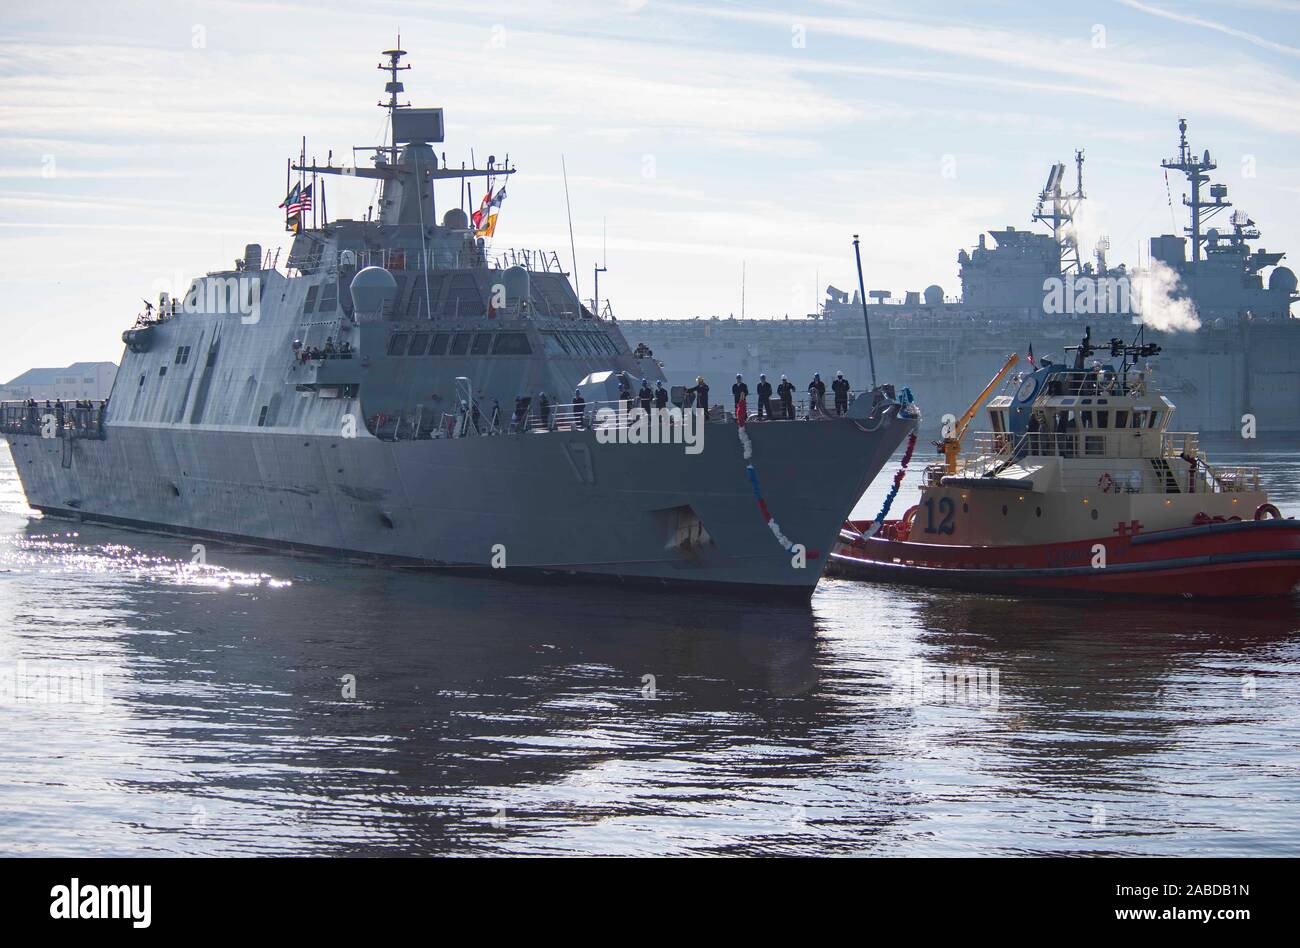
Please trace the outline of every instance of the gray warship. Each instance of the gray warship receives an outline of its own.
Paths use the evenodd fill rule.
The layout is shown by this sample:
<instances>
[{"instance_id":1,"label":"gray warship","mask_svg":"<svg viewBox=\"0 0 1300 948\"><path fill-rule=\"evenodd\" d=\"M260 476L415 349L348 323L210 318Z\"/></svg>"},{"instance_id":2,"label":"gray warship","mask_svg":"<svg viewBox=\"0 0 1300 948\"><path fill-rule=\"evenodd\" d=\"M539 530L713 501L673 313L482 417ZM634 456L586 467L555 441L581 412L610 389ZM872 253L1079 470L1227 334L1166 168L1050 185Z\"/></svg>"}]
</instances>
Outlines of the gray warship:
<instances>
[{"instance_id":1,"label":"gray warship","mask_svg":"<svg viewBox=\"0 0 1300 948\"><path fill-rule=\"evenodd\" d=\"M951 299L938 284L897 297L881 289L866 293L877 364L884 375L923 393L931 427L948 414L959 416L1011 351L1058 355L1090 324L1107 336L1124 335L1136 316L1116 298L1118 289L1137 284L1157 267L1176 278L1173 297L1190 304L1200 327L1182 332L1146 327L1146 337L1162 347L1152 364L1189 427L1207 434L1239 433L1248 414L1259 436L1293 436L1300 431L1300 323L1290 311L1297 298L1295 273L1279 263L1285 254L1250 247L1261 235L1253 217L1232 208L1226 184L1210 182L1216 165L1207 150L1198 156L1188 142L1186 121L1180 120L1178 154L1160 163L1166 172L1184 175L1190 192L1182 198L1190 219L1183 235L1162 234L1149 240L1151 262L1145 269L1110 265L1108 240L1102 237L1089 260L1081 248L1072 222L1084 195L1082 151L1075 154L1075 187L1069 189L1065 164L1053 164L1030 218L1036 230L1009 226L980 235L976 247L958 252L961 297ZM763 319L710 318L622 320L623 331L671 369L693 377L726 378L734 371L786 373L802 388L816 371L824 377L841 369L852 382L868 377L869 366L860 295L830 287L820 311L805 318ZM1065 290L1065 306L1053 306L1053 282ZM1093 300L1091 307L1069 306L1076 298Z\"/></svg>"},{"instance_id":2,"label":"gray warship","mask_svg":"<svg viewBox=\"0 0 1300 948\"><path fill-rule=\"evenodd\" d=\"M443 110L400 103L403 49L385 50L387 133L366 162L346 166L299 157L288 162L287 224L294 235L284 266L253 244L233 266L195 279L182 299L161 295L123 335L126 350L108 403L8 403L0 419L30 506L49 516L428 570L537 581L591 580L799 598L811 595L844 518L918 420L909 394L884 385L858 395L843 416L800 405L798 419L752 421L677 385L642 413L637 383L662 379L655 364L632 351L618 325L581 304L555 253L492 249L496 217L468 216L464 206L470 182L487 180L482 210L498 210L514 165L489 156L486 167L455 166L432 147L443 140ZM323 181L357 179L380 191L362 220L328 220ZM437 183L461 188L437 224Z\"/></svg>"}]
</instances>

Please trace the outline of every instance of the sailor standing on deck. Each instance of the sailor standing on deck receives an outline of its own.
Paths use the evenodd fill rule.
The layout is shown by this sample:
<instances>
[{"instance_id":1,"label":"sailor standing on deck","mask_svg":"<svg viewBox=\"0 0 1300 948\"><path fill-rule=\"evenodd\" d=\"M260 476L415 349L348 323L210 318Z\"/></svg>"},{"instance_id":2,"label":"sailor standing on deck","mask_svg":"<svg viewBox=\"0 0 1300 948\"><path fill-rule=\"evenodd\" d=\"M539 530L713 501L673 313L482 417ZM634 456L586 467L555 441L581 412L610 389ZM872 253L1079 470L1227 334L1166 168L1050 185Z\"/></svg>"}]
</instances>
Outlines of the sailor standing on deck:
<instances>
[{"instance_id":1,"label":"sailor standing on deck","mask_svg":"<svg viewBox=\"0 0 1300 948\"><path fill-rule=\"evenodd\" d=\"M579 390L575 390L572 403L573 415L576 427L580 429L584 427L585 405L585 400Z\"/></svg>"},{"instance_id":2,"label":"sailor standing on deck","mask_svg":"<svg viewBox=\"0 0 1300 948\"><path fill-rule=\"evenodd\" d=\"M694 396L694 407L699 408L706 416L709 408L708 400L709 388L703 376L697 376L696 385L686 391Z\"/></svg>"},{"instance_id":3,"label":"sailor standing on deck","mask_svg":"<svg viewBox=\"0 0 1300 948\"><path fill-rule=\"evenodd\" d=\"M771 420L773 416L771 402L773 388L765 374L760 374L759 381L756 387L756 392L758 401L757 408L757 416L759 420L767 419Z\"/></svg>"},{"instance_id":4,"label":"sailor standing on deck","mask_svg":"<svg viewBox=\"0 0 1300 948\"><path fill-rule=\"evenodd\" d=\"M666 408L668 402L669 394L665 388L663 380L657 380L656 387L654 393L654 405L656 409L662 410Z\"/></svg>"},{"instance_id":5,"label":"sailor standing on deck","mask_svg":"<svg viewBox=\"0 0 1300 948\"><path fill-rule=\"evenodd\" d=\"M825 383L821 379L819 373L815 373L813 378L808 387L809 397L809 415L816 414L822 414L824 410Z\"/></svg>"},{"instance_id":6,"label":"sailor standing on deck","mask_svg":"<svg viewBox=\"0 0 1300 948\"><path fill-rule=\"evenodd\" d=\"M777 388L777 392L781 405L783 417L787 420L794 420L793 394L796 387L788 379L786 375L782 374L780 383Z\"/></svg>"},{"instance_id":7,"label":"sailor standing on deck","mask_svg":"<svg viewBox=\"0 0 1300 948\"><path fill-rule=\"evenodd\" d=\"M747 401L749 393L747 385L743 380L742 374L737 374L735 383L732 387L734 406L738 408L742 401Z\"/></svg>"},{"instance_id":8,"label":"sailor standing on deck","mask_svg":"<svg viewBox=\"0 0 1300 948\"><path fill-rule=\"evenodd\" d=\"M653 390L649 386L648 380L643 378L641 381L641 387L639 391L639 401L642 411L648 413L651 407L654 396Z\"/></svg>"},{"instance_id":9,"label":"sailor standing on deck","mask_svg":"<svg viewBox=\"0 0 1300 948\"><path fill-rule=\"evenodd\" d=\"M847 413L848 407L848 397L850 390L850 383L845 379L842 371L839 371L832 385L834 396L835 411L836 415L843 415Z\"/></svg>"}]
</instances>

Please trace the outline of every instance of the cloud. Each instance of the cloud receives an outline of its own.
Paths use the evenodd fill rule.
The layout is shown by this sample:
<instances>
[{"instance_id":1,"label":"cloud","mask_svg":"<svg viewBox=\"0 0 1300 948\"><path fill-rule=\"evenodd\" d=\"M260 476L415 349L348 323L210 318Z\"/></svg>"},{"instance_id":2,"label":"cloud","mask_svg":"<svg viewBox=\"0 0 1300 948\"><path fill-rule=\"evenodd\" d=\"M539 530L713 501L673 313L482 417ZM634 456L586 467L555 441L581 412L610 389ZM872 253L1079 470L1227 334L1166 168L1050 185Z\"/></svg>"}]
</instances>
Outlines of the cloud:
<instances>
[{"instance_id":1,"label":"cloud","mask_svg":"<svg viewBox=\"0 0 1300 948\"><path fill-rule=\"evenodd\" d=\"M1243 40L1265 49L1294 56L1300 56L1300 47L1290 46L1214 21L1190 14L1179 13L1132 0L1115 0L1123 5L1145 13L1188 25L1192 25L1209 29ZM1300 9L1299 5L1292 9Z\"/></svg>"}]
</instances>

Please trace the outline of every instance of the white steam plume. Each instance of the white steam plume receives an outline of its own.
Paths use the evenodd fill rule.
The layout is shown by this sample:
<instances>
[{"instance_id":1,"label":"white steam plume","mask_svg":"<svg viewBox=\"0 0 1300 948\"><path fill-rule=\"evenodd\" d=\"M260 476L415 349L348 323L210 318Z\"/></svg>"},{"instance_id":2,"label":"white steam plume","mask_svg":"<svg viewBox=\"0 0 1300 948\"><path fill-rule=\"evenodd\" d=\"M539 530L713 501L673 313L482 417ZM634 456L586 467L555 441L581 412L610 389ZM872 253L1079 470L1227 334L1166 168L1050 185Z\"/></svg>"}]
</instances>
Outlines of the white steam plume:
<instances>
[{"instance_id":1,"label":"white steam plume","mask_svg":"<svg viewBox=\"0 0 1300 948\"><path fill-rule=\"evenodd\" d=\"M1189 297L1178 295L1181 282L1177 272L1161 260L1152 259L1149 268L1133 275L1132 282L1135 298L1134 303L1138 310L1140 323L1153 329L1172 332L1197 330L1202 325L1195 306Z\"/></svg>"}]
</instances>

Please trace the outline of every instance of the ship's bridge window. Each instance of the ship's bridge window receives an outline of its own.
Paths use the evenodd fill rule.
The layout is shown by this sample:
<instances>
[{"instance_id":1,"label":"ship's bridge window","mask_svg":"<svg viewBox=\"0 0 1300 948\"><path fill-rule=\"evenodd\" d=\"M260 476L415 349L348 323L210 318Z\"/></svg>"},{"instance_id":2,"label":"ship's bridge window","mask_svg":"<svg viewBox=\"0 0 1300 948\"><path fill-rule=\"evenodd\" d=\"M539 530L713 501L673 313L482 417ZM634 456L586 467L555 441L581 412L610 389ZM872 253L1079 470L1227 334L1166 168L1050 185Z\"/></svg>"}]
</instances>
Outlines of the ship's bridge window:
<instances>
[{"instance_id":1,"label":"ship's bridge window","mask_svg":"<svg viewBox=\"0 0 1300 948\"><path fill-rule=\"evenodd\" d=\"M450 333L435 333L432 339L427 354L431 356L440 356L446 353L450 337Z\"/></svg>"},{"instance_id":2,"label":"ship's bridge window","mask_svg":"<svg viewBox=\"0 0 1300 948\"><path fill-rule=\"evenodd\" d=\"M331 313L335 311L337 307L338 293L338 285L335 279L331 279L322 285L319 304L317 311L321 313Z\"/></svg>"},{"instance_id":3,"label":"ship's bridge window","mask_svg":"<svg viewBox=\"0 0 1300 948\"><path fill-rule=\"evenodd\" d=\"M464 273L457 273L450 279L445 309L457 316L480 316L485 314L486 310L480 289L472 274Z\"/></svg>"},{"instance_id":4,"label":"ship's bridge window","mask_svg":"<svg viewBox=\"0 0 1300 948\"><path fill-rule=\"evenodd\" d=\"M490 349L492 340L492 333L479 333L474 336L471 352L474 355L487 355Z\"/></svg>"},{"instance_id":5,"label":"ship's bridge window","mask_svg":"<svg viewBox=\"0 0 1300 948\"><path fill-rule=\"evenodd\" d=\"M1092 429L1094 421L1092 410L1085 410L1080 413L1080 426L1085 429Z\"/></svg>"},{"instance_id":6,"label":"ship's bridge window","mask_svg":"<svg viewBox=\"0 0 1300 948\"><path fill-rule=\"evenodd\" d=\"M519 332L505 332L497 334L492 351L494 355L531 355L531 347L526 333Z\"/></svg>"},{"instance_id":7,"label":"ship's bridge window","mask_svg":"<svg viewBox=\"0 0 1300 948\"><path fill-rule=\"evenodd\" d=\"M542 333L542 337L544 344L546 353L553 355L563 355L567 354L567 350L558 335L554 333Z\"/></svg>"},{"instance_id":8,"label":"ship's bridge window","mask_svg":"<svg viewBox=\"0 0 1300 948\"><path fill-rule=\"evenodd\" d=\"M1157 410L1153 410L1151 413L1148 427L1153 428L1157 427L1162 413Z\"/></svg>"},{"instance_id":9,"label":"ship's bridge window","mask_svg":"<svg viewBox=\"0 0 1300 948\"><path fill-rule=\"evenodd\" d=\"M410 333L399 332L393 334L389 342L387 353L391 356L404 355L410 339Z\"/></svg>"},{"instance_id":10,"label":"ship's bridge window","mask_svg":"<svg viewBox=\"0 0 1300 948\"><path fill-rule=\"evenodd\" d=\"M471 333L456 333L452 340L450 351L450 355L465 355L468 351L471 337Z\"/></svg>"},{"instance_id":11,"label":"ship's bridge window","mask_svg":"<svg viewBox=\"0 0 1300 948\"><path fill-rule=\"evenodd\" d=\"M1098 411L1096 414L1097 428L1101 429L1105 429L1109 427L1109 411Z\"/></svg>"},{"instance_id":12,"label":"ship's bridge window","mask_svg":"<svg viewBox=\"0 0 1300 948\"><path fill-rule=\"evenodd\" d=\"M1128 427L1129 419L1129 412L1126 410L1121 410L1117 409L1115 412L1115 428L1119 429Z\"/></svg>"},{"instance_id":13,"label":"ship's bridge window","mask_svg":"<svg viewBox=\"0 0 1300 948\"><path fill-rule=\"evenodd\" d=\"M1132 419L1132 428L1139 429L1146 428L1148 419L1148 411L1145 409L1134 409Z\"/></svg>"},{"instance_id":14,"label":"ship's bridge window","mask_svg":"<svg viewBox=\"0 0 1300 948\"><path fill-rule=\"evenodd\" d=\"M425 332L417 332L412 335L410 345L406 353L409 356L424 356L429 342L430 334Z\"/></svg>"}]
</instances>

